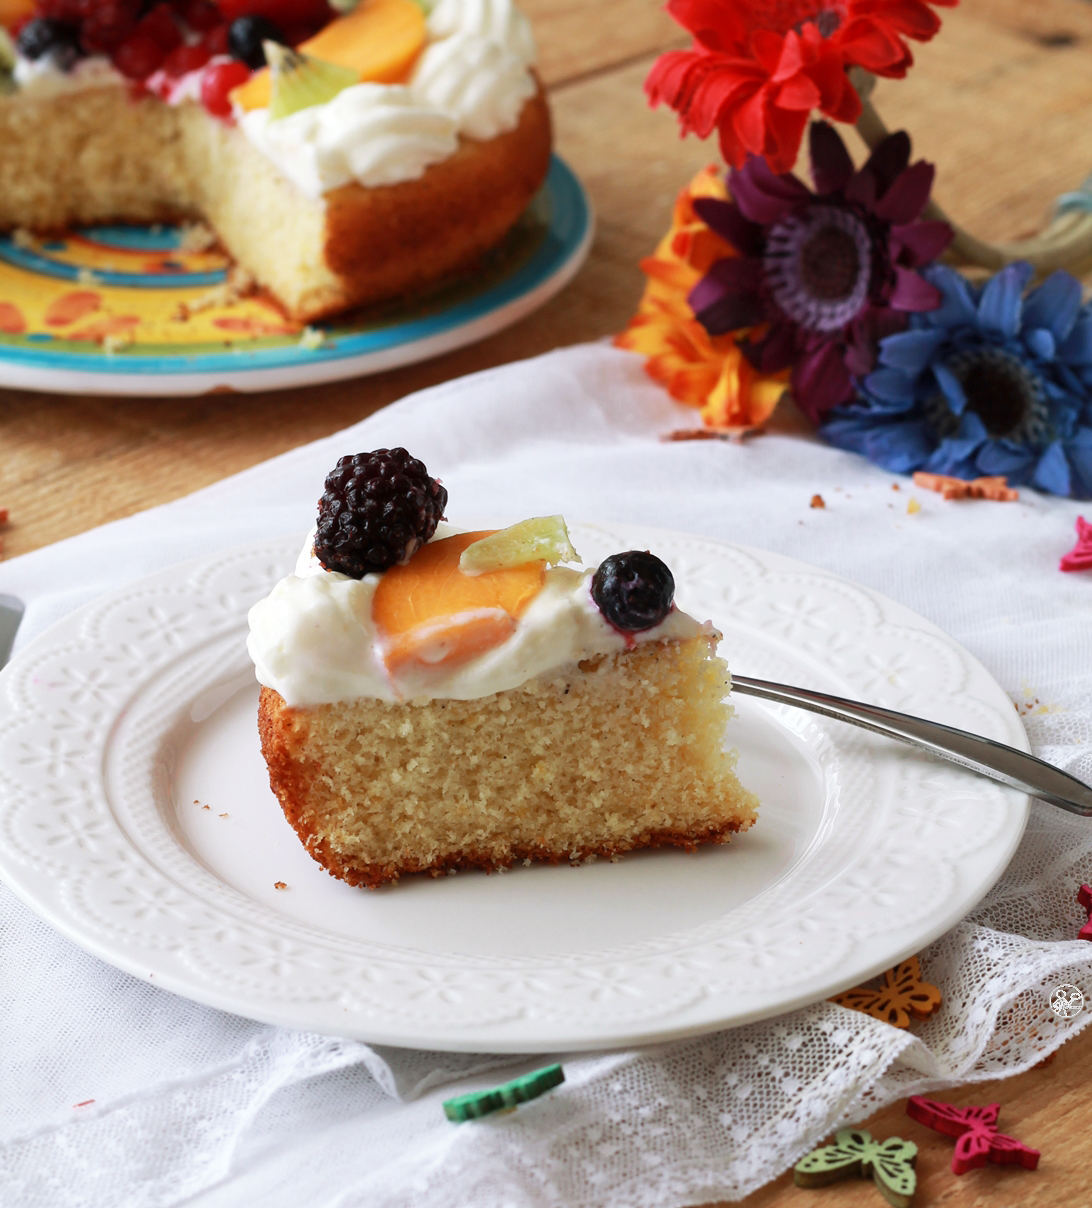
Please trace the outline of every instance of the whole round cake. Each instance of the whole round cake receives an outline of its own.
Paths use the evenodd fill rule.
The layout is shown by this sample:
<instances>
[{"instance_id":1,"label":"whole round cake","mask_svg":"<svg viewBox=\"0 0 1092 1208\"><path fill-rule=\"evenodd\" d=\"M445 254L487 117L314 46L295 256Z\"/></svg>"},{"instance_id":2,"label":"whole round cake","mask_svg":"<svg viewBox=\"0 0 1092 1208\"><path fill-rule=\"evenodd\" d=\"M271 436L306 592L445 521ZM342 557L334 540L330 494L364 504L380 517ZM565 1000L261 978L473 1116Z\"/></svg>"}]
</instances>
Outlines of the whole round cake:
<instances>
[{"instance_id":1,"label":"whole round cake","mask_svg":"<svg viewBox=\"0 0 1092 1208\"><path fill-rule=\"evenodd\" d=\"M358 0L340 0L337 13L322 0L0 0L0 231L44 232L97 223L202 220L251 279L271 292L295 320L307 322L358 306L424 290L472 266L509 231L546 177L551 143L549 111L533 69L535 50L529 24L508 0Z\"/></svg>"}]
</instances>

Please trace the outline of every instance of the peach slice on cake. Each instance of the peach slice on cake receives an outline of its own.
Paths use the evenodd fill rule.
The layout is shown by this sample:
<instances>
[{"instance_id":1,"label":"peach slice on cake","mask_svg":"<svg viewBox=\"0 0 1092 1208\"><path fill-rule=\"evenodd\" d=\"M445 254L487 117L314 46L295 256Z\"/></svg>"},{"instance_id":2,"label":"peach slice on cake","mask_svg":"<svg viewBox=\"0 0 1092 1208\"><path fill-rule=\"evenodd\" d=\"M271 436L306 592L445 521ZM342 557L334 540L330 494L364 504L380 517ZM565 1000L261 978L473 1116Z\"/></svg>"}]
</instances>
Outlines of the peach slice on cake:
<instances>
[{"instance_id":1,"label":"peach slice on cake","mask_svg":"<svg viewBox=\"0 0 1092 1208\"><path fill-rule=\"evenodd\" d=\"M492 533L488 530L447 537L424 545L405 565L393 567L383 574L373 598L372 615L381 640L385 664L393 672L406 663L452 666L466 661L502 643L514 632L516 622L543 585L546 562L539 560L474 575L463 573L459 564L463 550Z\"/></svg>"},{"instance_id":2,"label":"peach slice on cake","mask_svg":"<svg viewBox=\"0 0 1092 1208\"><path fill-rule=\"evenodd\" d=\"M412 0L365 0L355 10L333 21L313 37L301 43L296 50L305 56L356 71L361 82L399 83L404 81L425 43L426 29L423 10ZM246 111L269 107L272 93L270 72L266 67L230 95Z\"/></svg>"}]
</instances>

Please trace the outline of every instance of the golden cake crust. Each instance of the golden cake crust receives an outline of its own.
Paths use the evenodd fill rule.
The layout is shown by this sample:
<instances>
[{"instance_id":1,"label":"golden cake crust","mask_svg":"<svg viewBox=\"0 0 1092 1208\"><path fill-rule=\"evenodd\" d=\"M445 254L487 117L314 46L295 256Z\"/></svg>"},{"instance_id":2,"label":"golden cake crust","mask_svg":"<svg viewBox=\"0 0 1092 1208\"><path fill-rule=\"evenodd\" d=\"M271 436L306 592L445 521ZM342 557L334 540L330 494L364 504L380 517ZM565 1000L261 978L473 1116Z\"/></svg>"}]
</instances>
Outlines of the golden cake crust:
<instances>
[{"instance_id":1,"label":"golden cake crust","mask_svg":"<svg viewBox=\"0 0 1092 1208\"><path fill-rule=\"evenodd\" d=\"M467 268L503 239L537 192L548 171L552 139L549 110L541 88L524 106L517 127L486 141L461 138L458 150L449 159L430 165L420 179L373 189L351 184L327 194L326 263L341 282L341 293L323 304L317 300L308 318L318 318L350 307L417 291L444 277Z\"/></svg>"},{"instance_id":2,"label":"golden cake crust","mask_svg":"<svg viewBox=\"0 0 1092 1208\"><path fill-rule=\"evenodd\" d=\"M651 643L632 655L608 656L586 669L571 669L550 682L528 686L479 701L414 703L352 702L345 706L289 707L274 689L261 688L258 729L273 791L308 853L333 875L355 886L377 887L413 872L437 876L459 869L498 870L523 860L576 863L644 848L670 846L693 850L700 844L724 842L753 823L757 801L734 777L734 756L722 754L723 727L731 712L722 701L727 669L710 655L704 638L689 643ZM598 756L585 757L598 740L582 722L588 709L607 714L613 688L597 671L614 674L622 666L621 711L600 736L611 749L597 783ZM636 716L632 732L609 739L629 713ZM375 727L352 752L361 718ZM433 744L433 768L422 777L413 772L419 758L427 764ZM370 837L359 845L350 827L360 826ZM329 737L346 718L350 723L332 745ZM339 747L348 754L342 767L330 753ZM538 735L527 732L539 716L546 719ZM618 752L633 763L619 775ZM630 780L641 800L630 807ZM500 769L508 759L509 780Z\"/></svg>"}]
</instances>

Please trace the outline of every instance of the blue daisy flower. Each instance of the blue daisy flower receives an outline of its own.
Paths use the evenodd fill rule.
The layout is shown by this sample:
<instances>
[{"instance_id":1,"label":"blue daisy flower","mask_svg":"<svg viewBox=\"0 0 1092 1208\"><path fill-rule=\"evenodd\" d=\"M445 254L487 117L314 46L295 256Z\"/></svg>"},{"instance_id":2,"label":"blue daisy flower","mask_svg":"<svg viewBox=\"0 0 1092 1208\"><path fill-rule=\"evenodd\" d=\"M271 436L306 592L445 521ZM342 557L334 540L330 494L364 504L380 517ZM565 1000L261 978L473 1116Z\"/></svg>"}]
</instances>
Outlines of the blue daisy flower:
<instances>
[{"instance_id":1,"label":"blue daisy flower","mask_svg":"<svg viewBox=\"0 0 1092 1208\"><path fill-rule=\"evenodd\" d=\"M877 368L858 383L858 398L829 412L819 431L831 444L862 454L890 471L906 474L921 470L967 479L1004 474L1011 484L1078 498L1092 498L1092 306L1082 305L1081 284L1070 274L1060 270L1025 296L1033 271L1028 263L1010 264L979 289L958 273L939 264L920 271L944 295L940 308L912 316L911 329L882 339Z\"/></svg>"}]
</instances>

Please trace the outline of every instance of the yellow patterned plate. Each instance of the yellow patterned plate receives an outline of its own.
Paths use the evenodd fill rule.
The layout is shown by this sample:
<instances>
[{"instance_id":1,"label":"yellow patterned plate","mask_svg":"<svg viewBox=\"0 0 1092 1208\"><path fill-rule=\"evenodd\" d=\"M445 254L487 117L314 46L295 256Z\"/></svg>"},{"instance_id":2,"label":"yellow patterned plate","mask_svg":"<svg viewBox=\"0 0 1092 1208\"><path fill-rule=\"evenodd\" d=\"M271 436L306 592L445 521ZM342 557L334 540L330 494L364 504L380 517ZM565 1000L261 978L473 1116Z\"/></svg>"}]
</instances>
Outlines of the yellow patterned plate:
<instances>
[{"instance_id":1,"label":"yellow patterned plate","mask_svg":"<svg viewBox=\"0 0 1092 1208\"><path fill-rule=\"evenodd\" d=\"M427 296L306 328L286 318L274 301L261 295L239 298L229 285L230 262L219 250L196 247L186 231L175 227L112 226L88 228L59 237L0 236L0 386L78 393L153 395L185 395L227 390L260 391L348 378L419 361L496 333L542 305L571 279L586 258L594 231L590 205L579 181L556 156L545 184L504 244L483 261L473 275L449 283Z\"/></svg>"}]
</instances>

